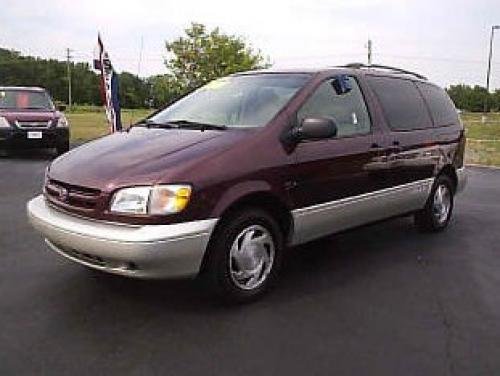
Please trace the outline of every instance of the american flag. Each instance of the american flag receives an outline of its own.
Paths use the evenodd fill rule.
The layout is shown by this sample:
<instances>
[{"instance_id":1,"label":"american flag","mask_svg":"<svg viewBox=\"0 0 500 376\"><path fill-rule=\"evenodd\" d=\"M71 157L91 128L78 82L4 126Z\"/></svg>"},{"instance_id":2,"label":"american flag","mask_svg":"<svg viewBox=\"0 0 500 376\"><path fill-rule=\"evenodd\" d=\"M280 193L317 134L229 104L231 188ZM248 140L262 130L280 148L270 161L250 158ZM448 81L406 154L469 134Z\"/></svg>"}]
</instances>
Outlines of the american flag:
<instances>
[{"instance_id":1,"label":"american flag","mask_svg":"<svg viewBox=\"0 0 500 376\"><path fill-rule=\"evenodd\" d=\"M114 70L107 52L104 47L100 34L98 34L98 58L94 60L94 68L100 71L101 77L100 83L101 95L104 105L108 122L110 126L110 133L122 130L120 105L119 100L119 89L118 76Z\"/></svg>"}]
</instances>

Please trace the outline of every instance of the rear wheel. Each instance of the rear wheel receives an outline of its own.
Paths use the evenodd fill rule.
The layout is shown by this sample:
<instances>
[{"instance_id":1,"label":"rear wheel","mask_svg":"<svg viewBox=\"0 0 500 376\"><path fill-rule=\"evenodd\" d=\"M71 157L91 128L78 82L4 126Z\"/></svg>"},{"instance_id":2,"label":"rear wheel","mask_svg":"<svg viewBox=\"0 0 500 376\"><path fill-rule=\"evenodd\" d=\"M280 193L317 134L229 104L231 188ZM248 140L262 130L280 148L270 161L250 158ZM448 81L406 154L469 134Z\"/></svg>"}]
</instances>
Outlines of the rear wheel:
<instances>
[{"instance_id":1,"label":"rear wheel","mask_svg":"<svg viewBox=\"0 0 500 376\"><path fill-rule=\"evenodd\" d=\"M283 235L275 219L263 210L257 209L246 209L232 215L221 223L209 245L206 266L202 274L202 278L207 284L210 290L218 296L230 302L246 302L254 299L265 293L276 279L281 263L283 251Z\"/></svg>"},{"instance_id":2,"label":"rear wheel","mask_svg":"<svg viewBox=\"0 0 500 376\"><path fill-rule=\"evenodd\" d=\"M454 187L450 178L445 175L437 177L431 191L431 193L423 210L420 211L415 214L415 223L421 231L434 232L441 231L446 228L450 220L452 214L454 202Z\"/></svg>"}]
</instances>

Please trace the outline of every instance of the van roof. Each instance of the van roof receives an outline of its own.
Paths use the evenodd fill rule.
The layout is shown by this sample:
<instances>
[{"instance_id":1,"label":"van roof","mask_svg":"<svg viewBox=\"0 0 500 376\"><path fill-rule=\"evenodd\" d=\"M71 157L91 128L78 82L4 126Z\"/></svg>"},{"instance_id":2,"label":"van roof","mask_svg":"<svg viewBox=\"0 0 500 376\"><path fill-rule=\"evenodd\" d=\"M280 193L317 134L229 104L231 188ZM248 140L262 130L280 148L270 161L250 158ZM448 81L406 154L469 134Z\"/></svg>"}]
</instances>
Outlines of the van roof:
<instances>
[{"instance_id":1,"label":"van roof","mask_svg":"<svg viewBox=\"0 0 500 376\"><path fill-rule=\"evenodd\" d=\"M235 74L238 75L263 74L270 74L274 73L277 74L320 74L343 73L347 74L360 73L368 73L371 75L383 76L402 77L411 78L418 81L427 81L427 78L420 74L400 68L381 65L367 65L360 63L353 63L342 66L337 66L318 68L272 68L242 72Z\"/></svg>"}]
</instances>

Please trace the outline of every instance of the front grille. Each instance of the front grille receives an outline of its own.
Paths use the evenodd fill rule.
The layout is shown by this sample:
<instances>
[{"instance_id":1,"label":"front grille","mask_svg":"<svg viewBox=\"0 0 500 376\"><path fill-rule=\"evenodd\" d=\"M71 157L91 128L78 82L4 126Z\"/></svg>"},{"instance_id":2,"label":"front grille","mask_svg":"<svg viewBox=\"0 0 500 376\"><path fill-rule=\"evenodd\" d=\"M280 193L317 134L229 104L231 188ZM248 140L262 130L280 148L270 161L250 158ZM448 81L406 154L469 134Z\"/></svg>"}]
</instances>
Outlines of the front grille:
<instances>
[{"instance_id":1,"label":"front grille","mask_svg":"<svg viewBox=\"0 0 500 376\"><path fill-rule=\"evenodd\" d=\"M46 129L50 127L51 123L51 121L22 121L16 120L18 121L15 121L16 126L23 129Z\"/></svg>"},{"instance_id":2,"label":"front grille","mask_svg":"<svg viewBox=\"0 0 500 376\"><path fill-rule=\"evenodd\" d=\"M101 192L102 191L96 189L78 186L65 183L51 179L46 183L45 188L46 195L53 203L58 204L64 207L67 207L86 210L92 210L96 208Z\"/></svg>"},{"instance_id":3,"label":"front grille","mask_svg":"<svg viewBox=\"0 0 500 376\"><path fill-rule=\"evenodd\" d=\"M83 252L54 243L46 239L46 243L53 249L60 253L69 257L77 261L80 261L92 267L104 268L110 270L120 270L124 271L133 272L139 270L139 266L135 262L129 261L130 262L124 261L114 260Z\"/></svg>"}]
</instances>

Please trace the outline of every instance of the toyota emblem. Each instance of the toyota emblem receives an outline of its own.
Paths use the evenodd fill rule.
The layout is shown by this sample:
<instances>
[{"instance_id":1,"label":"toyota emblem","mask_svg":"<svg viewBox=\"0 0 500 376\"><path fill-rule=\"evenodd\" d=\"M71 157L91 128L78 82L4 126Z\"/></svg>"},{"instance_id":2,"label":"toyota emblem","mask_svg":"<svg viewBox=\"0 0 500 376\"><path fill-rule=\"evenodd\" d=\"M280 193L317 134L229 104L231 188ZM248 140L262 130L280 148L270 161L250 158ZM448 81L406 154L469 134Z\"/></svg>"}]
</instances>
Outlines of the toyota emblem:
<instances>
[{"instance_id":1,"label":"toyota emblem","mask_svg":"<svg viewBox=\"0 0 500 376\"><path fill-rule=\"evenodd\" d=\"M67 188L61 187L59 190L59 200L63 202L66 202L68 199L69 193Z\"/></svg>"}]
</instances>

